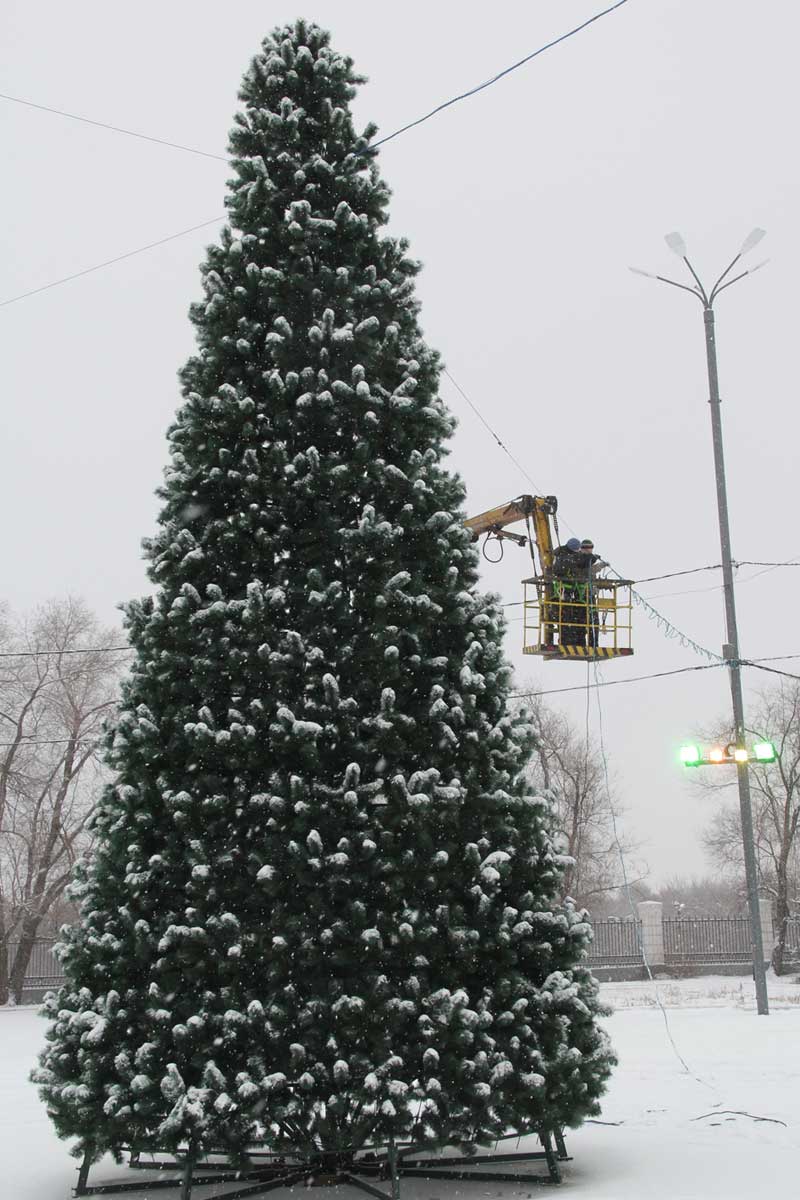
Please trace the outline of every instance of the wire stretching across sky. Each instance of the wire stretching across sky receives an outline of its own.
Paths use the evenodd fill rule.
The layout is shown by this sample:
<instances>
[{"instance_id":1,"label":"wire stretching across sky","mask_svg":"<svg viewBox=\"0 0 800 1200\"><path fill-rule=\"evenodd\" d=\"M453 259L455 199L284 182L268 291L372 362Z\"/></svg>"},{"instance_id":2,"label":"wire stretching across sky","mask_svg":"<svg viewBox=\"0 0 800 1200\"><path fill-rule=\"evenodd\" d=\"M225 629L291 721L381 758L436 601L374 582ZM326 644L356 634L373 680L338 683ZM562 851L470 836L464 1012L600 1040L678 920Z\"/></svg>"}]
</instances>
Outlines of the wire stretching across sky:
<instances>
[{"instance_id":1,"label":"wire stretching across sky","mask_svg":"<svg viewBox=\"0 0 800 1200\"><path fill-rule=\"evenodd\" d=\"M498 445L506 454L532 486L537 494L541 494L541 490L526 470L510 451L493 428L489 424L477 407L447 369L443 367L443 373L450 381L470 407Z\"/></svg>"},{"instance_id":2,"label":"wire stretching across sky","mask_svg":"<svg viewBox=\"0 0 800 1200\"><path fill-rule=\"evenodd\" d=\"M225 219L220 215L210 220L203 222L133 250L124 253L113 258L37 287L4 301L0 301L0 308L84 276L177 239L197 230L202 229Z\"/></svg>"},{"instance_id":3,"label":"wire stretching across sky","mask_svg":"<svg viewBox=\"0 0 800 1200\"><path fill-rule=\"evenodd\" d=\"M435 116L444 109L485 89L553 47L568 39L628 2L628 0L618 0L614 4L591 17L579 25L540 47L529 55L499 72L491 78L467 91L444 102L428 113L379 140L372 142L357 153L366 154ZM1 308L99 270L188 234L225 218L221 216L169 235L163 238L72 274L17 295L0 302ZM149 135L144 134L16 97L0 93L0 98L121 134L159 144L184 152L222 161L227 161L224 157Z\"/></svg>"},{"instance_id":4,"label":"wire stretching across sky","mask_svg":"<svg viewBox=\"0 0 800 1200\"><path fill-rule=\"evenodd\" d=\"M622 6L628 0L618 0L614 4L584 21L583 23L554 39L510 66L504 69L491 78L463 93L443 102L428 113L383 138L371 143L367 150L375 149L428 120L445 109L482 91L543 53L585 29L590 25Z\"/></svg>"},{"instance_id":5,"label":"wire stretching across sky","mask_svg":"<svg viewBox=\"0 0 800 1200\"><path fill-rule=\"evenodd\" d=\"M41 111L93 126L195 155L227 163L229 160L227 156L215 154L187 146L161 138L126 129L107 122L100 121L75 114L53 107L41 104L18 97L0 93L0 99L15 103Z\"/></svg>"}]
</instances>

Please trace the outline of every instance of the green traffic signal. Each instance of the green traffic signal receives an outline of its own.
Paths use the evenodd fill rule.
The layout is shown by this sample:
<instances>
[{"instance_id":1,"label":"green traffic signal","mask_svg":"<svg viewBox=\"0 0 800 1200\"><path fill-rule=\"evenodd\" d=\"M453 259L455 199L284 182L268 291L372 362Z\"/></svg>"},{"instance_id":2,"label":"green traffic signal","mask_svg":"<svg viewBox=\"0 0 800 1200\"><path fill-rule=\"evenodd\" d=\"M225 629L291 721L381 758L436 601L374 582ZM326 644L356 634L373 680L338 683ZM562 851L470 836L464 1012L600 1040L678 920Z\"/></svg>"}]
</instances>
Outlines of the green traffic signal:
<instances>
[{"instance_id":1,"label":"green traffic signal","mask_svg":"<svg viewBox=\"0 0 800 1200\"><path fill-rule=\"evenodd\" d=\"M680 748L679 757L684 766L699 766L702 760L702 756L699 748L695 745L685 745Z\"/></svg>"},{"instance_id":2,"label":"green traffic signal","mask_svg":"<svg viewBox=\"0 0 800 1200\"><path fill-rule=\"evenodd\" d=\"M758 743L753 746L753 754L756 760L763 763L776 761L777 753L773 743L767 741Z\"/></svg>"}]
</instances>

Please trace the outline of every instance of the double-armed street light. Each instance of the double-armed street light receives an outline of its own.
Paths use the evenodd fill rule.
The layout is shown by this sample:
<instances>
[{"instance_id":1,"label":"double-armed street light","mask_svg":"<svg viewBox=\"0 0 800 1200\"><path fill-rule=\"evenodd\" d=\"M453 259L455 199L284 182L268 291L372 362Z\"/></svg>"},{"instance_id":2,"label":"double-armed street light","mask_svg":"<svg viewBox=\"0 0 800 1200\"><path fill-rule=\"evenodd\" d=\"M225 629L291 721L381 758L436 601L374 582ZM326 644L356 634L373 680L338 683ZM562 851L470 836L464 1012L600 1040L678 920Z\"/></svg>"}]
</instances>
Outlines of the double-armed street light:
<instances>
[{"instance_id":1,"label":"double-armed street light","mask_svg":"<svg viewBox=\"0 0 800 1200\"><path fill-rule=\"evenodd\" d=\"M757 227L745 239L739 251L719 277L711 289L707 291L690 261L683 237L675 232L666 235L667 246L683 261L693 280L692 286L660 275L632 268L635 273L654 279L690 293L700 301L703 309L714 461L724 589L727 640L723 647L723 657L728 664L731 689L734 735L731 752L726 760L735 763L737 773L746 879L750 919L757 1012L763 1016L769 1013L760 918L757 866L753 832L753 824L743 702L726 487L715 335L714 303L720 293L764 265L766 261L730 276L740 260L759 243L766 232Z\"/></svg>"}]
</instances>

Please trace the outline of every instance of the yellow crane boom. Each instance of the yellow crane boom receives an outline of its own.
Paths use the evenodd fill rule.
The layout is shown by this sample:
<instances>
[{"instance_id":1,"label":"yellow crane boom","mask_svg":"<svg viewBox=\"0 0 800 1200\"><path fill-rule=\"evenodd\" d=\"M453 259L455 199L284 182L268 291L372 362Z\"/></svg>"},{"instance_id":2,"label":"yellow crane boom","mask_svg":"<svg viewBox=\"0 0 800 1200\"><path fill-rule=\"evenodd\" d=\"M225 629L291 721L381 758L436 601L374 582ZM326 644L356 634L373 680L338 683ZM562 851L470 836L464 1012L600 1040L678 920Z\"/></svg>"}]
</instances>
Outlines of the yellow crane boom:
<instances>
[{"instance_id":1,"label":"yellow crane boom","mask_svg":"<svg viewBox=\"0 0 800 1200\"><path fill-rule=\"evenodd\" d=\"M524 494L468 519L464 523L476 542L483 534L499 539L510 539L523 548L530 540L532 557L535 542L540 562L539 573L523 581L523 653L540 655L546 660L607 659L631 655L631 581L596 577L591 568L589 555L584 574L577 575L563 562L556 566L551 519L555 518L558 505L555 497ZM508 531L507 527L522 520L528 527L528 536ZM558 537L557 523L552 522Z\"/></svg>"},{"instance_id":2,"label":"yellow crane boom","mask_svg":"<svg viewBox=\"0 0 800 1200\"><path fill-rule=\"evenodd\" d=\"M534 531L534 540L538 550L543 574L551 569L553 564L553 544L549 518L557 513L557 501L555 496L539 497L525 494L467 520L464 525L472 532L472 541L477 541L482 534L489 533L501 539L508 538L523 547L528 539L523 535L508 532L507 526L516 522L528 520L532 522Z\"/></svg>"}]
</instances>

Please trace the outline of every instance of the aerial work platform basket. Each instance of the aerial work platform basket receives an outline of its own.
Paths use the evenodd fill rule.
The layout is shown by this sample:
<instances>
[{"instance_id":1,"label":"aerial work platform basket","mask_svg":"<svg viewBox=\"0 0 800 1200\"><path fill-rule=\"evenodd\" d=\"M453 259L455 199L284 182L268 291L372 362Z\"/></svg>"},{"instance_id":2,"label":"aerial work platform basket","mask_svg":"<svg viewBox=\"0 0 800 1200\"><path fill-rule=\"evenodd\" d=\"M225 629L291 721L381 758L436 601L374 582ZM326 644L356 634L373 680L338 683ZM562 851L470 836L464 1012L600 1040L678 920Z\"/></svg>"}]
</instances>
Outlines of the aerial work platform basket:
<instances>
[{"instance_id":1,"label":"aerial work platform basket","mask_svg":"<svg viewBox=\"0 0 800 1200\"><path fill-rule=\"evenodd\" d=\"M632 655L632 581L601 576L598 571L608 565L590 551L594 544L587 538L580 544L591 548L584 553L563 556L562 551L572 549L569 542L563 547L558 547L557 500L555 496L533 496L525 494L502 505L467 519L464 523L474 542L485 534L486 542L495 541L500 544L500 558L506 539L528 550L536 570L535 546L538 551L540 573L524 580L523 619L524 626L523 653L540 656L547 660L604 660ZM524 520L527 534L510 533L508 526Z\"/></svg>"},{"instance_id":2,"label":"aerial work platform basket","mask_svg":"<svg viewBox=\"0 0 800 1200\"><path fill-rule=\"evenodd\" d=\"M631 637L632 627L632 581L596 577L589 583L555 579L550 576L539 575L524 579L523 620L523 653L542 656L546 660L570 659L599 660L632 655Z\"/></svg>"}]
</instances>

